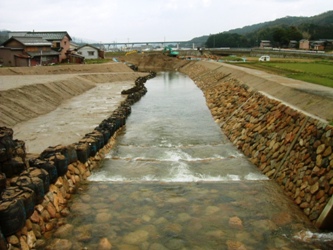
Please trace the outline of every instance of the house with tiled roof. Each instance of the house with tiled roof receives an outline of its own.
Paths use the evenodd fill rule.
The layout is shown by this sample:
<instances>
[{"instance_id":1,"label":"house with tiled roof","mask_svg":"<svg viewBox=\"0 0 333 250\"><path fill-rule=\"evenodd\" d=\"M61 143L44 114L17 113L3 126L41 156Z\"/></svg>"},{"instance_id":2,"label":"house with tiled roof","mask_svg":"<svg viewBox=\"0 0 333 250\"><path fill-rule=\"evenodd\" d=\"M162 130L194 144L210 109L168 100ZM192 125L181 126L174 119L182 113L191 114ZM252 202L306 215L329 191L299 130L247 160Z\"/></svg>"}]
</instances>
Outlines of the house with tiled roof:
<instances>
[{"instance_id":1,"label":"house with tiled roof","mask_svg":"<svg viewBox=\"0 0 333 250\"><path fill-rule=\"evenodd\" d=\"M31 36L11 36L8 40L4 42L0 48L0 63L4 66L24 66L47 65L57 63L59 62L59 57L60 53L51 49L51 42L48 41L39 36L35 37Z\"/></svg>"},{"instance_id":2,"label":"house with tiled roof","mask_svg":"<svg viewBox=\"0 0 333 250\"><path fill-rule=\"evenodd\" d=\"M318 41L311 41L310 43L310 47L312 50L319 51L324 51L325 49L325 41L321 40L316 40Z\"/></svg>"},{"instance_id":3,"label":"house with tiled roof","mask_svg":"<svg viewBox=\"0 0 333 250\"><path fill-rule=\"evenodd\" d=\"M60 53L59 60L59 62L63 62L67 60L68 59L68 55L70 52L70 44L72 40L72 39L66 31L43 31L39 32L33 31L31 32L27 32L25 36L31 36L35 37L37 36L41 37L45 40L46 40L52 43L51 44L52 49Z\"/></svg>"}]
</instances>

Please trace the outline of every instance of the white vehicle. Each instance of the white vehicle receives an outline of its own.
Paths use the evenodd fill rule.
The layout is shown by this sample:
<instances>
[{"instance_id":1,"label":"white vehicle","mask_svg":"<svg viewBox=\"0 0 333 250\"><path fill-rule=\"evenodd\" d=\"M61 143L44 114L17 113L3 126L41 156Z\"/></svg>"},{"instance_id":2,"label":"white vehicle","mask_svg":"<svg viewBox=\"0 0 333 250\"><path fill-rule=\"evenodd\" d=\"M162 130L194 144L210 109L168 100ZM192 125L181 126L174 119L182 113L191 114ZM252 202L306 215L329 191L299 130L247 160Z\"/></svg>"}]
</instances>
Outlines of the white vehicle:
<instances>
[{"instance_id":1,"label":"white vehicle","mask_svg":"<svg viewBox=\"0 0 333 250\"><path fill-rule=\"evenodd\" d=\"M260 57L259 60L260 61L270 61L270 56L266 55L264 55Z\"/></svg>"}]
</instances>

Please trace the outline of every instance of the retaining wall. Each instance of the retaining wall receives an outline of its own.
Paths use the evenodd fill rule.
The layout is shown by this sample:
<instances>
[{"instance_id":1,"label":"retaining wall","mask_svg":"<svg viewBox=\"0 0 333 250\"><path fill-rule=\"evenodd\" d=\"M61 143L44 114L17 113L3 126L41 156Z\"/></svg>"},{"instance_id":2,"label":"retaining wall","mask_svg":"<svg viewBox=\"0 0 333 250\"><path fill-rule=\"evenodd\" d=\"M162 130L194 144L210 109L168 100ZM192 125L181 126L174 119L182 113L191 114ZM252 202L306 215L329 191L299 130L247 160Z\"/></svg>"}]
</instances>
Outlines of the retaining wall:
<instances>
[{"instance_id":1,"label":"retaining wall","mask_svg":"<svg viewBox=\"0 0 333 250\"><path fill-rule=\"evenodd\" d=\"M333 189L333 127L322 121L309 116L302 112L294 109L279 101L265 95L234 78L221 67L212 69L203 64L193 63L179 69L184 73L188 74L204 92L207 104L215 120L228 137L265 175L279 183L285 192L300 208L318 228L331 228L330 218Z\"/></svg>"},{"instance_id":2,"label":"retaining wall","mask_svg":"<svg viewBox=\"0 0 333 250\"><path fill-rule=\"evenodd\" d=\"M143 83L155 76L153 72L143 77L138 77L133 88L123 91L127 96L126 100L107 118L100 123L92 132L87 134L75 144L50 146L36 157L28 159L23 141L13 139L13 129L5 127L0 127L0 240L0 250L7 249L42 249L46 247L45 240L51 232L55 228L62 222L56 219L68 215L69 211L66 205L71 196L77 188L79 183L89 177L93 169L99 166L100 162L104 157L105 152L109 151L113 144L116 133L125 123L127 118L131 111L131 105L138 101L147 91ZM59 241L59 249L63 247Z\"/></svg>"}]
</instances>

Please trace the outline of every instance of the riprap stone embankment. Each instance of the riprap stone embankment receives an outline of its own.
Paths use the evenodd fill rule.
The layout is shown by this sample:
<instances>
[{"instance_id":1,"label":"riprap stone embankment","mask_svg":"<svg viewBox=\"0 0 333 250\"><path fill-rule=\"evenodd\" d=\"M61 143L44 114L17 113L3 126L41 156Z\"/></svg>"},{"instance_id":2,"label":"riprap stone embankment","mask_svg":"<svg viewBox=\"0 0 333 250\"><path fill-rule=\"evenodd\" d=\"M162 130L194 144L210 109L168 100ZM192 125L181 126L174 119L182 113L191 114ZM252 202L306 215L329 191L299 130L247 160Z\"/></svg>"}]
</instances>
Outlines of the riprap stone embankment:
<instances>
[{"instance_id":1,"label":"riprap stone embankment","mask_svg":"<svg viewBox=\"0 0 333 250\"><path fill-rule=\"evenodd\" d=\"M284 86L279 86L279 83L255 76L259 81L267 83L261 88L254 88L259 86L253 80L249 85L246 81L252 78L246 73L231 66L207 62L192 62L179 69L190 76L204 93L207 104L215 120L228 137L265 175L279 183L286 193L304 212L314 224L321 228L329 227L327 219L331 209L329 204L333 193L333 128L322 118L326 118L327 112L319 113L320 117L316 117L309 113L305 112L300 108L311 110L313 108L305 104L312 99L305 100L303 105L293 106L298 102L300 97L295 89ZM294 105L284 102L284 97L289 100L291 94L295 100ZM275 91L279 99L274 98L266 92ZM327 102L325 106L330 107L331 102ZM318 96L313 96L314 100L318 100ZM299 92L300 96L305 93ZM270 84L271 89L266 85Z\"/></svg>"}]
</instances>

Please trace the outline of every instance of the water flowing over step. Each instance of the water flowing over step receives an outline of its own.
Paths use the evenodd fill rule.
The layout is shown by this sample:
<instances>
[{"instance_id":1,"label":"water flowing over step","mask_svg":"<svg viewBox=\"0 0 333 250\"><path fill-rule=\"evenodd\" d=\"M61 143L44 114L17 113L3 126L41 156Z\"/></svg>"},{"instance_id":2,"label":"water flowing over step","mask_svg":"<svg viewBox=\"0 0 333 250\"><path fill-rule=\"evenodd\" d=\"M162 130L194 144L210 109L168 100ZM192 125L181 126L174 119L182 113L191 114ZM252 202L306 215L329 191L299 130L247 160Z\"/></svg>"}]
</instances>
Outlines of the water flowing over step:
<instances>
[{"instance_id":1,"label":"water flowing over step","mask_svg":"<svg viewBox=\"0 0 333 250\"><path fill-rule=\"evenodd\" d=\"M126 129L118 136L116 145L107 157L101 170L92 175L88 180L95 181L110 181L114 182L145 181L177 182L261 180L268 180L227 140L213 120L202 93L187 76L177 73L163 73L148 82L149 91L141 101L133 106L133 111L127 122Z\"/></svg>"},{"instance_id":2,"label":"water flowing over step","mask_svg":"<svg viewBox=\"0 0 333 250\"><path fill-rule=\"evenodd\" d=\"M268 178L260 173L240 154L233 148L229 148L226 144L221 145L207 146L193 146L182 148L141 147L125 146L117 146L110 154L105 161L104 166L101 170L95 173L89 180L93 181L130 182L146 181L173 182L205 182L251 180L268 180ZM160 158L155 158L157 154Z\"/></svg>"}]
</instances>

